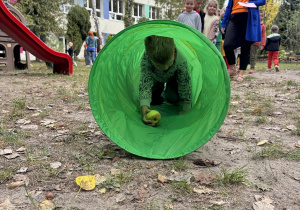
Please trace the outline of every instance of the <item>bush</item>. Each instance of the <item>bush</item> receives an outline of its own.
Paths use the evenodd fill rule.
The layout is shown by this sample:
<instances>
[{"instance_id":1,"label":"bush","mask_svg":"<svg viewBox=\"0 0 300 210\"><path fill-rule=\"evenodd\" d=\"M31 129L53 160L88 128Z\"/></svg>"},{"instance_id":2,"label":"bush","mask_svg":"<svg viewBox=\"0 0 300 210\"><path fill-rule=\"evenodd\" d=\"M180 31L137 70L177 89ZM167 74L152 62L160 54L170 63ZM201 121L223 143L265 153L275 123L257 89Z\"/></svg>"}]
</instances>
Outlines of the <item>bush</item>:
<instances>
[{"instance_id":1,"label":"bush","mask_svg":"<svg viewBox=\"0 0 300 210\"><path fill-rule=\"evenodd\" d=\"M73 7L72 7L67 16L68 23L67 26L67 37L69 41L73 42L74 48L74 52L77 56L78 55L80 51L82 45L88 35L88 31L90 30L91 26L90 17L89 13L87 9L78 5L77 5Z\"/></svg>"}]
</instances>

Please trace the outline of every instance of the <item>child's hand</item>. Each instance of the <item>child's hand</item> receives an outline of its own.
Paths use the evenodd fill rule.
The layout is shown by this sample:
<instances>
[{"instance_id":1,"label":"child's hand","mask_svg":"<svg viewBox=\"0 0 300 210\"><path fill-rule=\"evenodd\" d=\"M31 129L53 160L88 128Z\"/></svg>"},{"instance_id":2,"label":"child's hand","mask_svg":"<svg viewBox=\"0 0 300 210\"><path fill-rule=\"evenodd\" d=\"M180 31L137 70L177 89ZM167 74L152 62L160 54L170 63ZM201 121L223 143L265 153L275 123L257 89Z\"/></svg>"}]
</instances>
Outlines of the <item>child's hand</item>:
<instances>
[{"instance_id":1,"label":"child's hand","mask_svg":"<svg viewBox=\"0 0 300 210\"><path fill-rule=\"evenodd\" d=\"M151 120L147 120L146 118L147 112L148 114L151 110L147 107L149 106L143 106L141 107L142 111L142 117L143 121L146 125L154 127L158 125L153 123L152 122Z\"/></svg>"}]
</instances>

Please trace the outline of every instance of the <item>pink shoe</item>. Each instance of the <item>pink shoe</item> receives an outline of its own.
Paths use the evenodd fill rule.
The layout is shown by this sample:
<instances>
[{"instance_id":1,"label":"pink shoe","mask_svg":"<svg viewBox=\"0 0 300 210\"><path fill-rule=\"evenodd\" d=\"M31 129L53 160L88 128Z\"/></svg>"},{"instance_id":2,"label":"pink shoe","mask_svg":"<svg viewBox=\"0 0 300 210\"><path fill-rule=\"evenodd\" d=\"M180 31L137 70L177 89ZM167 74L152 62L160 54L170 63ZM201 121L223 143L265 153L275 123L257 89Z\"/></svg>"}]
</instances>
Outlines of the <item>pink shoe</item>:
<instances>
[{"instance_id":1,"label":"pink shoe","mask_svg":"<svg viewBox=\"0 0 300 210\"><path fill-rule=\"evenodd\" d=\"M249 72L249 74L253 74L254 73L254 69L251 68Z\"/></svg>"}]
</instances>

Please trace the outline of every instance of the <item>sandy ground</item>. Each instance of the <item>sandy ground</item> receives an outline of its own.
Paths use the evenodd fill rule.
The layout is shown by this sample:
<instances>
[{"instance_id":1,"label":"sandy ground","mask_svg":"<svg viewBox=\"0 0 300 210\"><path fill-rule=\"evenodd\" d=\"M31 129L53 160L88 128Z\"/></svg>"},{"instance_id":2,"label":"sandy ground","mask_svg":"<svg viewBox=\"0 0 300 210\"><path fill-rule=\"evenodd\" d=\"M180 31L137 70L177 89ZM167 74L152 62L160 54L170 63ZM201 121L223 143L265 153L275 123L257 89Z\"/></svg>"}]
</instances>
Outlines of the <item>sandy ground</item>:
<instances>
[{"instance_id":1,"label":"sandy ground","mask_svg":"<svg viewBox=\"0 0 300 210\"><path fill-rule=\"evenodd\" d=\"M39 68L29 71L0 71L0 124L0 152L9 149L19 157L11 158L4 154L0 156L0 209L36 209L45 200L45 196L49 191L55 195L53 202L57 209L251 209L300 209L300 147L300 113L300 70L283 70L278 73L259 72L245 78L243 83L232 81L232 95L228 114L220 130L207 144L182 158L171 160L150 160L135 156L122 149L109 140L97 125L90 110L87 91L88 69L77 67L73 76L64 76L54 75L48 70L44 71ZM76 177L89 174L105 177L106 181L99 184L91 191L81 190L75 182ZM223 175L243 170L243 178L248 181L225 185L213 183L214 175L222 175L223 169ZM215 166L208 167L194 164L197 159L214 161ZM12 188L7 185L16 182L16 173L27 184ZM114 174L113 169L120 169L121 173ZM265 139L263 146L256 145ZM26 172L16 172L23 167ZM105 188L106 193L99 192ZM16 152L19 148L22 152Z\"/></svg>"}]
</instances>

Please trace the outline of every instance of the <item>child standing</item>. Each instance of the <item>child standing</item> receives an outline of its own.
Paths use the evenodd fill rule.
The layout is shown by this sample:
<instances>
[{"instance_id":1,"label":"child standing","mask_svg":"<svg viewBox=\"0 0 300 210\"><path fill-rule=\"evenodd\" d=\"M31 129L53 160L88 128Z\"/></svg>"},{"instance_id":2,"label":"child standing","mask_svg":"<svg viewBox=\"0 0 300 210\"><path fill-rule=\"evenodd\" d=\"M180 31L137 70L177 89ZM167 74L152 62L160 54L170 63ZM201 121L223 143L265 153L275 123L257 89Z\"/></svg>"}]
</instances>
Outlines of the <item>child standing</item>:
<instances>
[{"instance_id":1,"label":"child standing","mask_svg":"<svg viewBox=\"0 0 300 210\"><path fill-rule=\"evenodd\" d=\"M70 56L72 59L72 61L75 66L77 66L77 64L74 60L73 58L74 52L74 50L73 43L71 42L68 43L67 51Z\"/></svg>"},{"instance_id":2,"label":"child standing","mask_svg":"<svg viewBox=\"0 0 300 210\"><path fill-rule=\"evenodd\" d=\"M249 74L253 74L256 62L257 56L257 51L259 47L260 42L256 42L251 45L250 54L250 66L251 66ZM264 11L262 10L258 11L260 12L261 28L262 39L261 42L261 51L264 47L266 42L266 27L263 22L264 16Z\"/></svg>"},{"instance_id":3,"label":"child standing","mask_svg":"<svg viewBox=\"0 0 300 210\"><path fill-rule=\"evenodd\" d=\"M202 32L202 25L200 16L197 12L193 10L194 8L195 0L185 0L184 3L184 5L186 9L184 12L179 15L178 20L178 21L190 26L194 28L200 32Z\"/></svg>"},{"instance_id":4,"label":"child standing","mask_svg":"<svg viewBox=\"0 0 300 210\"><path fill-rule=\"evenodd\" d=\"M88 65L88 61L89 57L88 59L87 48L87 44L84 44L84 52L85 64Z\"/></svg>"},{"instance_id":5,"label":"child standing","mask_svg":"<svg viewBox=\"0 0 300 210\"><path fill-rule=\"evenodd\" d=\"M192 103L192 89L188 66L186 59L182 53L176 48L174 41L172 38L157 36L148 36L145 40L145 52L141 60L141 75L139 87L139 99L142 112L142 119L145 124L151 126L157 126L150 121L146 119L146 114L151 111L150 109L150 105L161 105L164 100L162 93L164 92L166 101L173 104L178 104L182 111L178 114L183 114L191 109Z\"/></svg>"},{"instance_id":6,"label":"child standing","mask_svg":"<svg viewBox=\"0 0 300 210\"><path fill-rule=\"evenodd\" d=\"M219 33L219 19L217 16L218 7L218 2L215 0L209 0L206 6L205 7L205 12L206 14L204 20L204 27L203 34L209 39L216 45L216 39Z\"/></svg>"},{"instance_id":7,"label":"child standing","mask_svg":"<svg viewBox=\"0 0 300 210\"><path fill-rule=\"evenodd\" d=\"M220 33L222 37L222 38L221 44L220 51L226 64L228 72L230 71L228 62L226 56L224 48L225 33L223 34L224 33ZM225 13L226 7L224 9L223 7L220 11L220 21L222 25L222 21Z\"/></svg>"},{"instance_id":8,"label":"child standing","mask_svg":"<svg viewBox=\"0 0 300 210\"><path fill-rule=\"evenodd\" d=\"M267 37L266 45L265 46L261 52L261 54L264 50L268 51L268 67L267 71L269 71L271 70L272 62L273 60L276 72L279 72L279 60L278 58L280 45L281 43L281 38L279 33L278 35L278 31L279 29L277 25L273 25L271 28L271 32L273 33L268 36Z\"/></svg>"},{"instance_id":9,"label":"child standing","mask_svg":"<svg viewBox=\"0 0 300 210\"><path fill-rule=\"evenodd\" d=\"M97 50L97 37L95 37L92 31L89 31L88 34L89 35L86 39L87 49L88 61L87 59L88 63L86 66L90 66L90 61L91 59L93 63L94 63L96 56L95 57Z\"/></svg>"}]
</instances>

